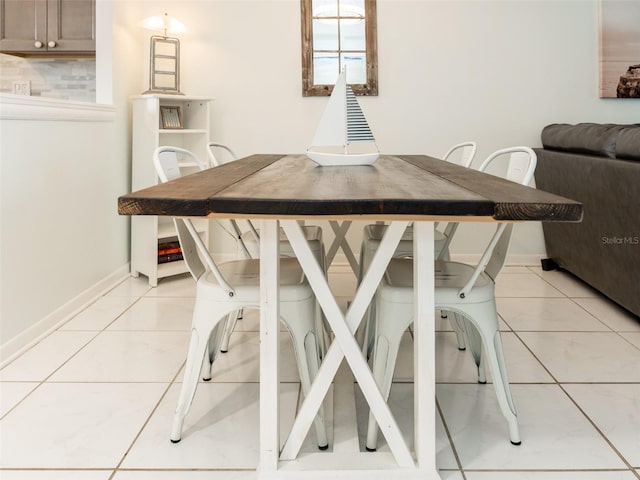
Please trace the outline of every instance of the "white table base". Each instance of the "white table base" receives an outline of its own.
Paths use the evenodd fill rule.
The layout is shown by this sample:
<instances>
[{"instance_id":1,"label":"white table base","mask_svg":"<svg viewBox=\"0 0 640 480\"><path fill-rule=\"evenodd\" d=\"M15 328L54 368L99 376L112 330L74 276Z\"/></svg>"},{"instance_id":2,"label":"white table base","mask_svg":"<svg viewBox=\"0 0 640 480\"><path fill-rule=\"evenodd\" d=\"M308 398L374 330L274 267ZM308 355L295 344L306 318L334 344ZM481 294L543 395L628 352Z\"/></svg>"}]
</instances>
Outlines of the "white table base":
<instances>
[{"instance_id":1,"label":"white table base","mask_svg":"<svg viewBox=\"0 0 640 480\"><path fill-rule=\"evenodd\" d=\"M359 267L358 262L347 240L346 235L353 221L347 220L342 222L342 223L332 220L329 223L333 231L335 236L331 245L326 253L326 260L327 268L331 265L338 250L341 249L350 265L352 270L357 277L359 273Z\"/></svg>"},{"instance_id":2,"label":"white table base","mask_svg":"<svg viewBox=\"0 0 640 480\"><path fill-rule=\"evenodd\" d=\"M277 220L262 220L260 253L262 280L261 284L260 423L260 463L258 471L260 479L403 479L439 479L435 463L435 385L434 362L434 310L433 295L415 295L414 350L414 420L415 428L414 453L410 452L393 416L376 385L371 372L353 335L361 320L380 280L406 227L407 222L393 222L379 247L346 315L341 312L322 272L308 246L298 223L292 220L285 220L281 223L335 335L310 391L304 401L282 450L279 443L278 352L279 310L278 276L279 260L279 225ZM334 451L298 455L302 443L343 359L347 362L381 428L392 453L358 451L357 433L354 429L355 439L334 438ZM434 291L433 251L433 222L416 222L414 226L414 284L417 292ZM336 381L336 396L342 390ZM343 407L336 401L335 410Z\"/></svg>"}]
</instances>

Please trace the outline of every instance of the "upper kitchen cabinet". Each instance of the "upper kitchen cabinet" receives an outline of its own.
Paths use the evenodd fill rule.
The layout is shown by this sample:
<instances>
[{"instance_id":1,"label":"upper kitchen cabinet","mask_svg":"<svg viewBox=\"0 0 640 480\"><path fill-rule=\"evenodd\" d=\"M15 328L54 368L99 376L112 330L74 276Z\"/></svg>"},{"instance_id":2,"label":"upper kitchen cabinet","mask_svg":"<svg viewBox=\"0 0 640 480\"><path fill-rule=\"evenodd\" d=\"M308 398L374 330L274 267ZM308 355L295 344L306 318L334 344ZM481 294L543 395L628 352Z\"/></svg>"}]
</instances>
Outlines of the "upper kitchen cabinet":
<instances>
[{"instance_id":1,"label":"upper kitchen cabinet","mask_svg":"<svg viewBox=\"0 0 640 480\"><path fill-rule=\"evenodd\" d=\"M95 0L0 0L0 52L23 56L44 55L48 56L67 55L95 55Z\"/></svg>"}]
</instances>

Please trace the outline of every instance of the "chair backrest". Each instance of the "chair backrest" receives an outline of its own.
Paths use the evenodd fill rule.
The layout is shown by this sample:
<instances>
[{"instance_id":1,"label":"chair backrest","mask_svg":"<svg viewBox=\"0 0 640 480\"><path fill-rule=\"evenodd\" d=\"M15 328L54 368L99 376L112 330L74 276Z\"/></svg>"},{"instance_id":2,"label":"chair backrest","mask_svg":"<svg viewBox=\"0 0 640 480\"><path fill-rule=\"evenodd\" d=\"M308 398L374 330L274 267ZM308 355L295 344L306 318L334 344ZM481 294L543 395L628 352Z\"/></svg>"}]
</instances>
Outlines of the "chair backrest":
<instances>
[{"instance_id":1,"label":"chair backrest","mask_svg":"<svg viewBox=\"0 0 640 480\"><path fill-rule=\"evenodd\" d=\"M197 166L201 171L209 167L203 162L192 152L182 148L171 146L160 146L154 151L153 160L158 176L162 182L165 182L182 176L181 168Z\"/></svg>"},{"instance_id":2,"label":"chair backrest","mask_svg":"<svg viewBox=\"0 0 640 480\"><path fill-rule=\"evenodd\" d=\"M495 281L497 276L502 269L505 263L513 228L513 223L501 224L498 228L504 226L503 232L496 243L488 262L484 269L485 273Z\"/></svg>"},{"instance_id":3,"label":"chair backrest","mask_svg":"<svg viewBox=\"0 0 640 480\"><path fill-rule=\"evenodd\" d=\"M196 281L206 272L206 268L199 256L197 244L192 236L184 219L174 218L173 220L178 237L183 257L184 260L191 274Z\"/></svg>"},{"instance_id":4,"label":"chair backrest","mask_svg":"<svg viewBox=\"0 0 640 480\"><path fill-rule=\"evenodd\" d=\"M153 160L159 177L163 182L177 178L181 176L181 168L197 166L201 170L211 167L199 159L193 152L185 149L173 146L161 146L156 149ZM251 258L250 252L242 238L242 233L235 219L228 220L230 228L220 221L218 221L222 228L238 242L241 249L246 258ZM235 159L235 155L232 150L224 145L211 142L208 146L207 152L212 166L218 166L217 159L212 153L212 149L219 147L227 151ZM259 237L255 228L251 222L247 220L250 229L254 234L256 241L259 241Z\"/></svg>"},{"instance_id":5,"label":"chair backrest","mask_svg":"<svg viewBox=\"0 0 640 480\"><path fill-rule=\"evenodd\" d=\"M450 148L444 156L443 160L449 162L469 168L473 161L477 148L476 142L471 141L460 143Z\"/></svg>"},{"instance_id":6,"label":"chair backrest","mask_svg":"<svg viewBox=\"0 0 640 480\"><path fill-rule=\"evenodd\" d=\"M495 232L474 272L459 294L464 297L472 288L482 271L495 281L496 277L504 266L512 232L513 224L501 223L497 227ZM484 161L478 170L483 171L498 158L505 155L509 155L507 171L505 178L524 185L528 185L533 177L537 163L537 156L531 148L519 146L502 149L493 153Z\"/></svg>"},{"instance_id":7,"label":"chair backrest","mask_svg":"<svg viewBox=\"0 0 640 480\"><path fill-rule=\"evenodd\" d=\"M450 148L443 157L443 160L452 163L462 166L466 168L470 168L476 153L477 147L476 143L472 141L468 141L457 144ZM442 260L449 252L449 247L458 227L458 222L448 222L444 231L445 241L439 253L438 260ZM438 226L438 222L434 225Z\"/></svg>"},{"instance_id":8,"label":"chair backrest","mask_svg":"<svg viewBox=\"0 0 640 480\"><path fill-rule=\"evenodd\" d=\"M491 154L482 164L479 168L479 171L485 171L488 166L501 157L508 156L508 165L506 174L503 178L525 185L529 185L533 177L537 163L537 157L535 153L531 148L523 146L517 146L498 150Z\"/></svg>"},{"instance_id":9,"label":"chair backrest","mask_svg":"<svg viewBox=\"0 0 640 480\"><path fill-rule=\"evenodd\" d=\"M205 263L211 271L221 287L225 290L228 295L233 296L235 292L223 276L191 220L182 218L173 218L184 261L195 280L198 281L207 270ZM192 152L178 147L163 146L156 149L153 156L154 165L158 176L163 183L181 177L179 156L188 159L183 165L191 166L196 165L202 170L208 168Z\"/></svg>"},{"instance_id":10,"label":"chair backrest","mask_svg":"<svg viewBox=\"0 0 640 480\"><path fill-rule=\"evenodd\" d=\"M210 161L213 166L218 166L229 162L237 159L237 156L231 148L226 145L220 143L214 142L209 142L207 145L207 150L208 156Z\"/></svg>"},{"instance_id":11,"label":"chair backrest","mask_svg":"<svg viewBox=\"0 0 640 480\"><path fill-rule=\"evenodd\" d=\"M237 156L233 150L227 145L215 142L209 142L207 145L207 151L210 162L213 166L217 166L236 160ZM242 236L240 230L236 221L232 219L231 223L243 250L248 257L251 258L249 251L242 240ZM246 223L256 243L259 243L259 233L251 221L247 219Z\"/></svg>"},{"instance_id":12,"label":"chair backrest","mask_svg":"<svg viewBox=\"0 0 640 480\"><path fill-rule=\"evenodd\" d=\"M512 223L499 223L479 262L476 266L472 274L464 286L458 293L461 298L464 298L472 289L477 279L483 271L494 281L504 265L513 227Z\"/></svg>"},{"instance_id":13,"label":"chair backrest","mask_svg":"<svg viewBox=\"0 0 640 480\"><path fill-rule=\"evenodd\" d=\"M235 294L234 289L229 285L211 256L207 248L191 220L184 218L173 218L182 252L183 258L190 272L197 282L207 270L205 263L218 282L221 288L231 297Z\"/></svg>"}]
</instances>

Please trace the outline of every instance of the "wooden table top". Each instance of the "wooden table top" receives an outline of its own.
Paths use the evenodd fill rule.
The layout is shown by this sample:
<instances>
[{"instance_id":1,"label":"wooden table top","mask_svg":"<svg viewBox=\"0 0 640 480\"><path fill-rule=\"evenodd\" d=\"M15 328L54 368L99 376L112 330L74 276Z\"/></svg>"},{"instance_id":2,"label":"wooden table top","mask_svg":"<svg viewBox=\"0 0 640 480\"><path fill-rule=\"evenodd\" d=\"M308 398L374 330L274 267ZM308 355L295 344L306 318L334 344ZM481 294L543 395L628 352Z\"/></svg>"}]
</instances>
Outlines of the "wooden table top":
<instances>
[{"instance_id":1,"label":"wooden table top","mask_svg":"<svg viewBox=\"0 0 640 480\"><path fill-rule=\"evenodd\" d=\"M498 177L422 155L382 155L372 166L319 167L304 155L256 154L210 169L122 196L118 200L118 213L125 215L158 215L200 217L297 218L345 218L373 220L405 219L460 220L474 220L511 221L581 221L582 205L578 202L546 192L514 183Z\"/></svg>"}]
</instances>

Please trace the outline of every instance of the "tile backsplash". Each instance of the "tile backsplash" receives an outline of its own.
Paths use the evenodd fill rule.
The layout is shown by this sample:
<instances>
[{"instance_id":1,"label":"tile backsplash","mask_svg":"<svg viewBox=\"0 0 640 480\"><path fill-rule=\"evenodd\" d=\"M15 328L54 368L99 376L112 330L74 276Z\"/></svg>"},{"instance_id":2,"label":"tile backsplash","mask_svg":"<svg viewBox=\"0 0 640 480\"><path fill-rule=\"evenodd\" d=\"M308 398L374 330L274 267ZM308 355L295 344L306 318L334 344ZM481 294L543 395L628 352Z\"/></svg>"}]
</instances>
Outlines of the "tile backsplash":
<instances>
[{"instance_id":1,"label":"tile backsplash","mask_svg":"<svg viewBox=\"0 0 640 480\"><path fill-rule=\"evenodd\" d=\"M94 58L23 58L10 55L0 54L0 92L7 93L13 93L13 81L20 80L31 80L31 95L36 96L57 98L87 102L96 102L96 63Z\"/></svg>"}]
</instances>

